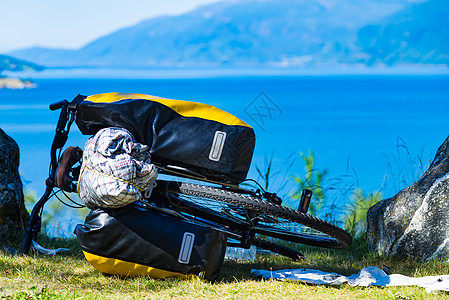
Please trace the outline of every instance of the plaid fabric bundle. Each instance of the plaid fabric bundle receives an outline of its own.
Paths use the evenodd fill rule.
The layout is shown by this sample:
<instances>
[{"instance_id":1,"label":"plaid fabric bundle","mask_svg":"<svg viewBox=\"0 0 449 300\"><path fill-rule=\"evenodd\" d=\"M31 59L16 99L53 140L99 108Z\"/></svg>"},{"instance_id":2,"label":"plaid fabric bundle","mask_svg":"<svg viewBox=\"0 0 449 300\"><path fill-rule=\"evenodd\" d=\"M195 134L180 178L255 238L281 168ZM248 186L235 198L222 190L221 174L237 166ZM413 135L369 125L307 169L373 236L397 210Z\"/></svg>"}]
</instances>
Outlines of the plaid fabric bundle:
<instances>
[{"instance_id":1,"label":"plaid fabric bundle","mask_svg":"<svg viewBox=\"0 0 449 300\"><path fill-rule=\"evenodd\" d=\"M80 176L78 184L78 190L81 199L87 207L92 209L97 207L110 208L114 208L121 207L142 199L145 189L151 189L157 176L156 168L150 161L149 147L143 144L137 143L131 133L124 129L112 127L100 130L86 142L83 157L83 162Z\"/></svg>"}]
</instances>

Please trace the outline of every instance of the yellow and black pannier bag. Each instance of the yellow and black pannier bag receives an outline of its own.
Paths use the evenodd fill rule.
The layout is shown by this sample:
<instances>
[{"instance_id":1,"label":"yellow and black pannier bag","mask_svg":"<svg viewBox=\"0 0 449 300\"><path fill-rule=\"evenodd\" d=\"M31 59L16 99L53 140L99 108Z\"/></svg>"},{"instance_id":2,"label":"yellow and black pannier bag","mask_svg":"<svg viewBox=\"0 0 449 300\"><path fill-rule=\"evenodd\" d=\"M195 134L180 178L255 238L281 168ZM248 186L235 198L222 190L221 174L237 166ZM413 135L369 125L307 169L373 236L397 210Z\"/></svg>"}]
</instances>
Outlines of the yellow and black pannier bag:
<instances>
[{"instance_id":1,"label":"yellow and black pannier bag","mask_svg":"<svg viewBox=\"0 0 449 300\"><path fill-rule=\"evenodd\" d=\"M185 278L196 276L212 281L217 278L223 263L226 247L226 234L221 231L192 222L178 219L172 216L161 214L161 212L153 212L147 208L143 209L136 204L132 204L118 209L96 209L91 211L86 218L85 223L76 225L75 232L85 257L95 269L107 274L126 276L150 276L156 278L176 277Z\"/></svg>"},{"instance_id":2,"label":"yellow and black pannier bag","mask_svg":"<svg viewBox=\"0 0 449 300\"><path fill-rule=\"evenodd\" d=\"M179 100L175 100L140 94L107 93L88 96L79 95L73 100L71 105L76 107L76 123L83 134L93 135L101 129L107 127L119 127L129 130L138 142L150 146L150 151L153 162L184 167L196 172L213 180L223 180L238 183L245 180L251 161L255 144L255 136L253 128L238 118L218 108L205 104Z\"/></svg>"}]
</instances>

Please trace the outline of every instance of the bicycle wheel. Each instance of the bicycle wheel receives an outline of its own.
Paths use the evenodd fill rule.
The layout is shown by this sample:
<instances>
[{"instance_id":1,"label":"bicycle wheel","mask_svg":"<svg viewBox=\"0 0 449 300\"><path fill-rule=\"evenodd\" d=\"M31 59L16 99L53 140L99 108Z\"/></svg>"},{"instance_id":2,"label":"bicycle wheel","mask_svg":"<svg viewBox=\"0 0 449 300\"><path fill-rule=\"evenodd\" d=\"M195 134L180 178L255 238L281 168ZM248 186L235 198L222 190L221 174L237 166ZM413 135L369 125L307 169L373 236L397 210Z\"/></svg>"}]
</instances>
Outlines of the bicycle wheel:
<instances>
[{"instance_id":1,"label":"bicycle wheel","mask_svg":"<svg viewBox=\"0 0 449 300\"><path fill-rule=\"evenodd\" d=\"M246 236L247 231L249 231L250 226L247 222L243 221L239 213L239 217L232 216L229 212L232 206L228 205L228 212L219 212L210 208L210 199L209 202L209 207L200 204L199 198L194 198L193 201L186 201L185 196L181 197L177 194L169 196L171 203L174 204L176 210L183 213L183 215L187 214L190 216L192 221L199 222L204 225L215 227L216 225L218 229L222 229L221 226L227 226L226 230L228 237L228 239L248 242L252 245L290 258L295 261L303 259L304 255L298 251L260 238L254 237ZM238 210L243 210L233 206L232 210L235 214Z\"/></svg>"},{"instance_id":2,"label":"bicycle wheel","mask_svg":"<svg viewBox=\"0 0 449 300\"><path fill-rule=\"evenodd\" d=\"M173 205L178 209L207 220L220 224L238 232L249 230L255 233L297 243L327 248L342 249L349 247L352 242L352 236L345 231L334 225L307 214L302 213L283 206L274 204L255 197L242 194L223 189L195 184L180 182L158 180L158 190L169 194Z\"/></svg>"}]
</instances>

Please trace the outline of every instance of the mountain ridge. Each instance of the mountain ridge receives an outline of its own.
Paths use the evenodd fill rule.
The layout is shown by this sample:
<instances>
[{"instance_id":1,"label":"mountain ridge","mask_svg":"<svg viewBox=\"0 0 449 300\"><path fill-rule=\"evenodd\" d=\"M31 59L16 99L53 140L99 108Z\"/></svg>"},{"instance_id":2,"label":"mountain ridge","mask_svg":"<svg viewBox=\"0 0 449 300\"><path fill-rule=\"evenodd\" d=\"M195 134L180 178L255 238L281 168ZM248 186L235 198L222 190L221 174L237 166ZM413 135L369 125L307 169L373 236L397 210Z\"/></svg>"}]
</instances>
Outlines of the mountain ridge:
<instances>
[{"instance_id":1,"label":"mountain ridge","mask_svg":"<svg viewBox=\"0 0 449 300\"><path fill-rule=\"evenodd\" d=\"M14 71L12 72L19 71L41 71L45 68L43 66L27 61L6 55L0 55L0 73L4 71Z\"/></svg>"},{"instance_id":2,"label":"mountain ridge","mask_svg":"<svg viewBox=\"0 0 449 300\"><path fill-rule=\"evenodd\" d=\"M382 47L391 48L391 44L381 38L396 21L397 16L409 10L409 18L400 22L405 29L396 34L402 34L406 28L415 26L419 21L421 11L430 7L434 8L449 0L431 0L415 3L405 0L370 0L360 1L327 0L305 1L281 0L274 1L247 0L222 2L204 6L185 14L177 16L164 16L145 20L133 26L121 29L98 39L77 50L32 48L13 51L12 55L51 67L247 67L257 66L278 67L304 67L320 65L355 64L371 65L378 64L422 63L411 56L416 51L399 47L388 55ZM443 42L442 53L437 59L427 58L423 63L449 64L449 58L445 58L447 43ZM433 33L439 29L428 23L426 30ZM417 52L424 57L428 56L425 47ZM424 18L431 19L439 10L430 9L432 15ZM443 21L439 26L445 28L449 26ZM389 39L397 39L392 31ZM407 51L412 54L403 55Z\"/></svg>"}]
</instances>

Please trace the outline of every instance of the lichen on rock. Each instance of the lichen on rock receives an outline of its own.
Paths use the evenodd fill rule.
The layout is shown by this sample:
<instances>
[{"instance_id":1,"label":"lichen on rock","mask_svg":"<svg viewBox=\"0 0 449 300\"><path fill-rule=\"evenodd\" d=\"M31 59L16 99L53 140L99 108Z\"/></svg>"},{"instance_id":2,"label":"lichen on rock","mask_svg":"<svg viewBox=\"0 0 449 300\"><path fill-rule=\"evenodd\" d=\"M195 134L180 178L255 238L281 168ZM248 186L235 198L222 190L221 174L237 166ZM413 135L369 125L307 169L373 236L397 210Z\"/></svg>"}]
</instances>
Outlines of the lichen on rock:
<instances>
[{"instance_id":1,"label":"lichen on rock","mask_svg":"<svg viewBox=\"0 0 449 300\"><path fill-rule=\"evenodd\" d=\"M401 255L416 258L422 261L438 257L447 257L449 253L449 136L439 148L433 161L429 168L419 180L393 197L381 201L369 209L367 216L368 226L368 237L371 250L383 254Z\"/></svg>"}]
</instances>

